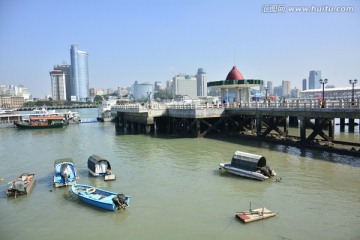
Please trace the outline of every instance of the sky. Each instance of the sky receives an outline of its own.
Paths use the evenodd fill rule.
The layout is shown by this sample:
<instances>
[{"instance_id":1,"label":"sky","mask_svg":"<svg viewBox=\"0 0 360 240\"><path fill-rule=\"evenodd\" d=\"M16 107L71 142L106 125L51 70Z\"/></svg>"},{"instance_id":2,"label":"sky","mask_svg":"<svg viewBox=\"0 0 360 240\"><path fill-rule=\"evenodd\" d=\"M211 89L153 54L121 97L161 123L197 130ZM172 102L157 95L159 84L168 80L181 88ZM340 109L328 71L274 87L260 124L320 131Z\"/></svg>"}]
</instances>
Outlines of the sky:
<instances>
[{"instance_id":1,"label":"sky","mask_svg":"<svg viewBox=\"0 0 360 240\"><path fill-rule=\"evenodd\" d=\"M77 44L79 50L89 52L89 68L90 88L116 89L120 86L129 87L136 81L140 83L160 81L164 87L166 82L179 73L195 75L199 67L206 69L208 82L224 80L234 64L240 70L245 79L259 79L273 82L273 86L280 86L283 80L291 81L291 88L302 88L302 80L309 77L309 70L320 70L323 78L328 78L328 84L337 87L351 87L349 79L360 79L360 1L336 1L306 0L296 1L258 0L254 1L226 0L129 0L64 0L60 1L46 0L0 0L0 85L23 85L28 88L33 97L43 97L51 92L50 72L55 65L65 62L70 63L70 44ZM345 12L339 7L352 7L352 11ZM301 7L302 11L296 12L292 11L294 6ZM304 11L304 7L309 7L309 12Z\"/></svg>"}]
</instances>

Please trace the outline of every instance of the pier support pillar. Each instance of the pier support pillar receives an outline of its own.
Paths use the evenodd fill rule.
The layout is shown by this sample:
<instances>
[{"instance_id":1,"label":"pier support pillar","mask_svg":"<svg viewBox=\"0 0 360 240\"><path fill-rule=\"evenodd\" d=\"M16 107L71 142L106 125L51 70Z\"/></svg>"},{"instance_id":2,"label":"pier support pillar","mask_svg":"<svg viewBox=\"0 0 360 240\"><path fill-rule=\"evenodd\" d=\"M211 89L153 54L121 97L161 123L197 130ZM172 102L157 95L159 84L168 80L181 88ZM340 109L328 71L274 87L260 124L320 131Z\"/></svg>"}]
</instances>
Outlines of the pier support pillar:
<instances>
[{"instance_id":1,"label":"pier support pillar","mask_svg":"<svg viewBox=\"0 0 360 240\"><path fill-rule=\"evenodd\" d=\"M299 118L300 122L300 141L303 145L306 141L306 122L304 117L301 117Z\"/></svg>"},{"instance_id":2,"label":"pier support pillar","mask_svg":"<svg viewBox=\"0 0 360 240\"><path fill-rule=\"evenodd\" d=\"M335 126L334 121L335 123L334 119L328 121L329 126L328 130L329 140L330 138L332 142L334 139L334 135L335 129L334 124Z\"/></svg>"},{"instance_id":3,"label":"pier support pillar","mask_svg":"<svg viewBox=\"0 0 360 240\"><path fill-rule=\"evenodd\" d=\"M200 137L201 135L201 127L200 120L196 120L196 133L197 137Z\"/></svg>"},{"instance_id":4,"label":"pier support pillar","mask_svg":"<svg viewBox=\"0 0 360 240\"><path fill-rule=\"evenodd\" d=\"M345 118L340 118L340 132L344 132L345 130Z\"/></svg>"},{"instance_id":5,"label":"pier support pillar","mask_svg":"<svg viewBox=\"0 0 360 240\"><path fill-rule=\"evenodd\" d=\"M291 116L289 120L289 126L293 127L297 127L295 128L299 127L298 118L295 116ZM297 103L298 105L298 101L297 99Z\"/></svg>"},{"instance_id":6,"label":"pier support pillar","mask_svg":"<svg viewBox=\"0 0 360 240\"><path fill-rule=\"evenodd\" d=\"M289 116L287 116L286 118L285 116L284 127L284 131L283 135L284 137L288 135L289 123Z\"/></svg>"},{"instance_id":7,"label":"pier support pillar","mask_svg":"<svg viewBox=\"0 0 360 240\"><path fill-rule=\"evenodd\" d=\"M257 136L261 136L262 134L261 130L262 122L262 116L257 116L256 119L256 132Z\"/></svg>"},{"instance_id":8,"label":"pier support pillar","mask_svg":"<svg viewBox=\"0 0 360 240\"><path fill-rule=\"evenodd\" d=\"M355 123L353 118L349 118L349 122L348 127L349 125L348 131L352 133L354 132Z\"/></svg>"}]
</instances>

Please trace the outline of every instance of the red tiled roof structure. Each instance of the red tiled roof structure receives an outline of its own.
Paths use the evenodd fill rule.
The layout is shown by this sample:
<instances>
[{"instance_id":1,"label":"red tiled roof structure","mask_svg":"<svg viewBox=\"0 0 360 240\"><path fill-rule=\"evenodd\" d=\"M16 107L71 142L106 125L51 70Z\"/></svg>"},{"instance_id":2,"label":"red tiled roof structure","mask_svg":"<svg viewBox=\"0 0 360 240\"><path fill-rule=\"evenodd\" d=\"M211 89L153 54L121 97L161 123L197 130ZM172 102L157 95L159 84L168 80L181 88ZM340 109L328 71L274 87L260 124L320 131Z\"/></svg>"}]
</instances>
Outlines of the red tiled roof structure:
<instances>
[{"instance_id":1,"label":"red tiled roof structure","mask_svg":"<svg viewBox=\"0 0 360 240\"><path fill-rule=\"evenodd\" d=\"M240 71L235 67L237 66L233 66L232 70L229 72L226 78L226 80L244 80L244 78Z\"/></svg>"}]
</instances>

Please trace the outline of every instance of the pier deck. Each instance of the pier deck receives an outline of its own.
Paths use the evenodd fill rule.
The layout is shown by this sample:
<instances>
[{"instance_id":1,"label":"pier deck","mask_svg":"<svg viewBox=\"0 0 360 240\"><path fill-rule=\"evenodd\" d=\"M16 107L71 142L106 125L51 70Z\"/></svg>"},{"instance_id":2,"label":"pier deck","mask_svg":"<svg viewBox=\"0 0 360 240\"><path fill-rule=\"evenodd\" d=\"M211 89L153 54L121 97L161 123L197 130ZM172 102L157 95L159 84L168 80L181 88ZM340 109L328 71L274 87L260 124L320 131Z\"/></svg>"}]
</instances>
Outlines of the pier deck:
<instances>
[{"instance_id":1,"label":"pier deck","mask_svg":"<svg viewBox=\"0 0 360 240\"><path fill-rule=\"evenodd\" d=\"M270 107L264 104L258 104L254 106L246 106L241 107L229 106L223 107L219 105L154 105L150 108L146 108L140 105L134 104L130 105L119 105L112 108L112 113L115 117L117 130L126 129L126 131L134 131L150 133L153 132L164 132L189 137L205 137L212 134L227 135L235 135L252 136L261 139L291 142L291 144L302 146L317 145L326 145L326 147L333 147L335 143L340 144L334 138L334 118L340 118L340 124L345 125L345 119L348 119L348 131L353 133L356 125L355 119L360 119L360 109L359 104L348 107L340 107L334 104L331 108L309 107L304 107L300 105ZM289 126L299 127L299 137L289 136L288 132ZM341 145L347 145L353 150L360 151L360 143L347 143L341 142ZM340 126L340 130L344 130L344 126Z\"/></svg>"}]
</instances>

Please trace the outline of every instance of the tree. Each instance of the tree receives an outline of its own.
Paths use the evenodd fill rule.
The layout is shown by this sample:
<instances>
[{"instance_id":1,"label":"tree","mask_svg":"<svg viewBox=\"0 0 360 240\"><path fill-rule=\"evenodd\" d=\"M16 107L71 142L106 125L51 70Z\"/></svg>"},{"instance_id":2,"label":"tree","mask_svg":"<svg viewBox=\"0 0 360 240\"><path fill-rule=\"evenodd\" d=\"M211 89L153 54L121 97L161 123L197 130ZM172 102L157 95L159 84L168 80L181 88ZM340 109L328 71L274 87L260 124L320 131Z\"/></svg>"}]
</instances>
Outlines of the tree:
<instances>
[{"instance_id":1,"label":"tree","mask_svg":"<svg viewBox=\"0 0 360 240\"><path fill-rule=\"evenodd\" d=\"M96 95L94 98L94 103L98 103L99 104L103 101L103 97L99 95Z\"/></svg>"}]
</instances>

